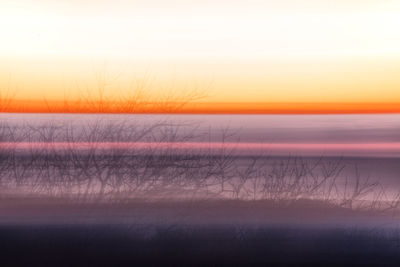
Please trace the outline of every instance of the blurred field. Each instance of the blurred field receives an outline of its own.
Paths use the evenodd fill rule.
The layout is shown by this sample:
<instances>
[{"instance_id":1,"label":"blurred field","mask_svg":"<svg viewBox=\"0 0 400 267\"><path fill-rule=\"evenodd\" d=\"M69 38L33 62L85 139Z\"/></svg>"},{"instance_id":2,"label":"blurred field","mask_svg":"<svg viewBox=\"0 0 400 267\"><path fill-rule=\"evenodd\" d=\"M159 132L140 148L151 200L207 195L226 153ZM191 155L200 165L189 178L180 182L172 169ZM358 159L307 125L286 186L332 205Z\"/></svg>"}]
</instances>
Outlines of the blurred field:
<instances>
[{"instance_id":1,"label":"blurred field","mask_svg":"<svg viewBox=\"0 0 400 267\"><path fill-rule=\"evenodd\" d=\"M400 137L396 134L400 127L400 119L397 115L321 116L181 116L76 115L2 114L0 127L0 234L7 261L33 265L68 263L74 264L73 260L95 265L128 264L150 265L167 264L200 265L204 264L225 265L243 264L264 265L330 264L340 266L344 264L391 264L400 258L397 218L400 214L399 147Z\"/></svg>"}]
</instances>

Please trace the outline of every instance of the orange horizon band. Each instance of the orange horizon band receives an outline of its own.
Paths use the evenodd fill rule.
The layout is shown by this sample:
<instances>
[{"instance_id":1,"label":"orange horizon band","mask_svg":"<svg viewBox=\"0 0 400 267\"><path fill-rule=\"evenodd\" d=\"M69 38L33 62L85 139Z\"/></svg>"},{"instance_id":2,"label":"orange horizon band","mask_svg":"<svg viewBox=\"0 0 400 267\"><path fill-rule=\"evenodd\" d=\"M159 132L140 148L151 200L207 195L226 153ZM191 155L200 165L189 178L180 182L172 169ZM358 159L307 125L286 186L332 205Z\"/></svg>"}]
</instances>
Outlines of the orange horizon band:
<instances>
[{"instance_id":1,"label":"orange horizon band","mask_svg":"<svg viewBox=\"0 0 400 267\"><path fill-rule=\"evenodd\" d=\"M400 113L400 103L267 103L231 103L214 102L204 103L197 102L190 103L172 102L168 103L148 102L143 102L134 106L129 104L129 102L106 102L98 103L94 101L89 103L84 103L76 101L51 101L29 100L15 100L7 105L0 105L0 111L4 113L151 113L180 114L361 114L384 113Z\"/></svg>"}]
</instances>

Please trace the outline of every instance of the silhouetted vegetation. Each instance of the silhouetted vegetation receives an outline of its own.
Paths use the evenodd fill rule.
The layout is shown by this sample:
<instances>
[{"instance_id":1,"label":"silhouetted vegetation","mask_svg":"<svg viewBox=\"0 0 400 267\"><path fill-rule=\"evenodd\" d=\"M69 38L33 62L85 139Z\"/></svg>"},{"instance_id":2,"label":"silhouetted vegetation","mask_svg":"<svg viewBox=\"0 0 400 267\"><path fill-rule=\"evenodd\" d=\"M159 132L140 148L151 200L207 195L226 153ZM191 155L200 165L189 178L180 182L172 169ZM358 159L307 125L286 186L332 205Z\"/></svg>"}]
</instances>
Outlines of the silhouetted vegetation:
<instances>
[{"instance_id":1,"label":"silhouetted vegetation","mask_svg":"<svg viewBox=\"0 0 400 267\"><path fill-rule=\"evenodd\" d=\"M400 200L400 194L390 194L377 180L361 176L356 165L352 176L342 171L346 166L341 159L322 157L316 160L302 157L289 157L273 158L263 155L248 157L243 156L231 146L224 146L227 141L235 141L235 136L226 130L221 132L220 141L217 145L195 149L187 148L177 149L173 144L195 141L207 143L208 134L197 134L195 125L188 123L176 124L166 120L144 124L137 124L133 121L96 119L88 122L62 123L47 121L42 123L19 125L4 121L0 126L1 149L0 156L0 178L2 194L55 197L80 202L128 202L137 199L182 198L209 199L268 200L279 205L288 205L299 200L307 199L321 201L350 209L365 210L397 210ZM150 144L165 144L160 146Z\"/></svg>"}]
</instances>

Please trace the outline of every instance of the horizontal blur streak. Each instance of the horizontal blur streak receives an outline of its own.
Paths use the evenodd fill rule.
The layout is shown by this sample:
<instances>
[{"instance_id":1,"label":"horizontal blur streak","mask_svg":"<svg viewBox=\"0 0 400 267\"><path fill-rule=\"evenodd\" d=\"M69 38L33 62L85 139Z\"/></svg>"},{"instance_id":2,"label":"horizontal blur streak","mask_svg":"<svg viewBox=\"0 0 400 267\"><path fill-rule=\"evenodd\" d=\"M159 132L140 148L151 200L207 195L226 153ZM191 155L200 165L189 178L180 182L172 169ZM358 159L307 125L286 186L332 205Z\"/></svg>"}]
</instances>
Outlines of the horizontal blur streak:
<instances>
[{"instance_id":1,"label":"horizontal blur streak","mask_svg":"<svg viewBox=\"0 0 400 267\"><path fill-rule=\"evenodd\" d=\"M289 102L285 103L281 102L238 102L234 103L222 102L194 102L190 103L182 102L164 102L160 103L154 102L146 102L140 103L133 108L129 103L106 101L99 103L94 102L82 104L80 101L69 101L71 102L57 101L16 100L2 107L0 111L12 113L86 113L143 114L149 113L150 114L357 114L400 113L400 102L386 103L336 103L332 102L324 103L303 103Z\"/></svg>"},{"instance_id":2,"label":"horizontal blur streak","mask_svg":"<svg viewBox=\"0 0 400 267\"><path fill-rule=\"evenodd\" d=\"M143 150L145 151L158 149L163 150L169 149L177 151L187 150L194 154L202 150L211 150L211 152L216 152L220 154L221 150L225 150L241 152L266 152L272 154L289 153L315 153L317 154L323 152L329 155L349 155L368 156L383 155L400 157L400 142L384 143L252 143L248 142L244 143L230 142L1 142L0 149L35 150L33 149L46 150L66 150L70 149L83 151L92 149L109 150L117 149L118 150Z\"/></svg>"}]
</instances>

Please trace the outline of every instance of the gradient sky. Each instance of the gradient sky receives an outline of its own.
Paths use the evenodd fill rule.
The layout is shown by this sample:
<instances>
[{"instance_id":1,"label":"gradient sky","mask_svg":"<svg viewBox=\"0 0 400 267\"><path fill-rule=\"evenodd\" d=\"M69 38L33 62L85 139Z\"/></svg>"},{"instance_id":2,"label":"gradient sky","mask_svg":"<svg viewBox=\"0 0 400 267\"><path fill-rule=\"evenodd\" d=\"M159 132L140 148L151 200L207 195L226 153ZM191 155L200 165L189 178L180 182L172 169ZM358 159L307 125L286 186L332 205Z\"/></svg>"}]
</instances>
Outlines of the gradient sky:
<instances>
[{"instance_id":1,"label":"gradient sky","mask_svg":"<svg viewBox=\"0 0 400 267\"><path fill-rule=\"evenodd\" d=\"M217 102L361 102L400 103L400 1L359 0L335 1L313 0L252 1L148 0L139 1L49 0L1 0L0 5L0 88L15 88L19 99L60 99L67 95L73 97L83 90L96 87L96 74L107 72L106 94L124 94L143 81L147 81L146 91L151 95L162 95L167 91L181 92L205 87L206 98L202 101Z\"/></svg>"}]
</instances>

